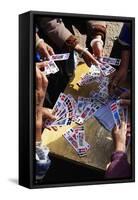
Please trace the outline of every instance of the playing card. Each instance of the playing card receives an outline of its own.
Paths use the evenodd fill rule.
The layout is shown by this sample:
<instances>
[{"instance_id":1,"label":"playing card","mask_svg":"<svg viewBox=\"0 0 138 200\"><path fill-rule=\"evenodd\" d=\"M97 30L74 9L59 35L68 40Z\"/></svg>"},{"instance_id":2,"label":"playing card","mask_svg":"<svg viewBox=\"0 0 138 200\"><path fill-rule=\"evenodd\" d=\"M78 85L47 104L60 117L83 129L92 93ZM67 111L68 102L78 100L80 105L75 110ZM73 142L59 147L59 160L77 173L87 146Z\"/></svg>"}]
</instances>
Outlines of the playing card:
<instances>
[{"instance_id":1,"label":"playing card","mask_svg":"<svg viewBox=\"0 0 138 200\"><path fill-rule=\"evenodd\" d=\"M51 56L51 60L58 61L68 60L68 59L70 55L70 53L65 53L63 54L56 54Z\"/></svg>"},{"instance_id":2,"label":"playing card","mask_svg":"<svg viewBox=\"0 0 138 200\"><path fill-rule=\"evenodd\" d=\"M111 111L114 119L114 121L116 125L116 126L120 126L121 125L121 121L120 116L118 111L118 107L116 103L114 101L110 106Z\"/></svg>"},{"instance_id":3,"label":"playing card","mask_svg":"<svg viewBox=\"0 0 138 200\"><path fill-rule=\"evenodd\" d=\"M75 150L80 157L85 156L87 155L87 151L90 149L90 145L85 141L85 131L83 126L79 126L75 128L71 128L66 131L63 136L64 136L64 137Z\"/></svg>"},{"instance_id":4,"label":"playing card","mask_svg":"<svg viewBox=\"0 0 138 200\"><path fill-rule=\"evenodd\" d=\"M100 58L100 62L105 63L107 63L111 65L118 66L120 65L121 59L109 57L103 56L104 57Z\"/></svg>"},{"instance_id":5,"label":"playing card","mask_svg":"<svg viewBox=\"0 0 138 200\"><path fill-rule=\"evenodd\" d=\"M112 113L111 112L110 107L108 105L104 105L99 108L101 109L99 109L95 112L94 117L109 131L110 131L114 128L115 124Z\"/></svg>"},{"instance_id":6,"label":"playing card","mask_svg":"<svg viewBox=\"0 0 138 200\"><path fill-rule=\"evenodd\" d=\"M111 66L112 65L107 64L104 64L100 65L100 68L104 76L107 76L114 72L116 69Z\"/></svg>"},{"instance_id":7,"label":"playing card","mask_svg":"<svg viewBox=\"0 0 138 200\"><path fill-rule=\"evenodd\" d=\"M52 74L54 74L59 71L59 69L56 64L53 60L50 60L49 62L48 60L48 64L50 68Z\"/></svg>"}]
</instances>

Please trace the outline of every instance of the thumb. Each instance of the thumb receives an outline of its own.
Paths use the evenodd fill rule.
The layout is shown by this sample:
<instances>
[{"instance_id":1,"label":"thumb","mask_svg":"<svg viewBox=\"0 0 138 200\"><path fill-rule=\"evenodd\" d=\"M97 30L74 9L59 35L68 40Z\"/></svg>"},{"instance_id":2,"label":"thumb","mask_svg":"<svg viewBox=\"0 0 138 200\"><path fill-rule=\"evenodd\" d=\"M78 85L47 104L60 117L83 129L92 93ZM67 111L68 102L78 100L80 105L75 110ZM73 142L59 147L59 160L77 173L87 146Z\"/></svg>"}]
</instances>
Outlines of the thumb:
<instances>
[{"instance_id":1,"label":"thumb","mask_svg":"<svg viewBox=\"0 0 138 200\"><path fill-rule=\"evenodd\" d=\"M43 108L42 112L43 118L51 120L55 120L56 118L52 113L51 114L47 108Z\"/></svg>"}]
</instances>

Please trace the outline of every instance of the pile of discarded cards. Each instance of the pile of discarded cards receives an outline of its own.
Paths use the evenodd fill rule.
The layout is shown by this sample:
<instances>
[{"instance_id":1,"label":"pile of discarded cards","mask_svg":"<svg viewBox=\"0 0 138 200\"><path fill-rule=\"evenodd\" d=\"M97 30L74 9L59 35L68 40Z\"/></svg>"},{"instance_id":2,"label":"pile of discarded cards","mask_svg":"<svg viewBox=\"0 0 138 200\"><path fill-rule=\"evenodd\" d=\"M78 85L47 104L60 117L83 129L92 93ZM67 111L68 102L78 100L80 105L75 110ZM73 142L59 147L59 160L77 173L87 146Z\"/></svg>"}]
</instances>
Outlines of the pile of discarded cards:
<instances>
[{"instance_id":1,"label":"pile of discarded cards","mask_svg":"<svg viewBox=\"0 0 138 200\"><path fill-rule=\"evenodd\" d=\"M90 148L90 145L86 142L85 137L85 133L84 126L79 126L75 128L71 128L66 131L63 136L64 136L64 137L68 142L75 150L80 157L85 156L87 152Z\"/></svg>"},{"instance_id":2,"label":"pile of discarded cards","mask_svg":"<svg viewBox=\"0 0 138 200\"><path fill-rule=\"evenodd\" d=\"M120 59L111 58L103 57L100 60L100 65L97 66L92 64L90 68L89 67L89 72L81 76L81 79L78 83L79 86L82 86L90 84L94 82L100 83L103 78L104 77L108 76L115 71L115 68L110 65L111 64L118 65L120 63Z\"/></svg>"}]
</instances>

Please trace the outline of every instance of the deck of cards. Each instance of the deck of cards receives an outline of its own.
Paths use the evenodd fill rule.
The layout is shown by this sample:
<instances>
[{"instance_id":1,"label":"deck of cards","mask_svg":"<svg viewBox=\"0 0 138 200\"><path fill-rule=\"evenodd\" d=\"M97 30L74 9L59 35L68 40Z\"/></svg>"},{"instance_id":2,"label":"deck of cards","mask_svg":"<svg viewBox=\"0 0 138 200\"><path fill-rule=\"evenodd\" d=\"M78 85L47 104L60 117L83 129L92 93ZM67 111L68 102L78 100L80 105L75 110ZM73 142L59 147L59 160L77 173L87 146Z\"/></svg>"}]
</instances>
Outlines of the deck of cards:
<instances>
[{"instance_id":1,"label":"deck of cards","mask_svg":"<svg viewBox=\"0 0 138 200\"><path fill-rule=\"evenodd\" d=\"M80 157L85 156L87 155L87 151L90 149L90 145L86 142L85 137L85 133L84 126L79 126L75 128L71 128L66 131L63 136L64 136L64 137L67 141L74 149Z\"/></svg>"}]
</instances>

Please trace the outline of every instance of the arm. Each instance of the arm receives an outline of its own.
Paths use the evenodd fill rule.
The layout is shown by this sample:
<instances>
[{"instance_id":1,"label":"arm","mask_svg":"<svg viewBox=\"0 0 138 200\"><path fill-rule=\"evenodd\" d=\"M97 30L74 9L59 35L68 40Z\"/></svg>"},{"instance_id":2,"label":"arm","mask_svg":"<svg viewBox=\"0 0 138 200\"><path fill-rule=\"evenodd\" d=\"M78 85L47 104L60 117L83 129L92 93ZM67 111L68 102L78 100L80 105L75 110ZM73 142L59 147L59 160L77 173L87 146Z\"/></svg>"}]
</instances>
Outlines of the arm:
<instances>
[{"instance_id":1,"label":"arm","mask_svg":"<svg viewBox=\"0 0 138 200\"><path fill-rule=\"evenodd\" d=\"M112 154L111 159L111 163L109 164L105 174L105 178L111 179L124 178L129 178L129 177L131 173L130 169L131 169L127 159L126 150L127 126L126 121L125 123L124 118L122 118L121 126L119 128L118 126L114 128L112 132L113 136L114 143L115 147L115 151Z\"/></svg>"},{"instance_id":2,"label":"arm","mask_svg":"<svg viewBox=\"0 0 138 200\"><path fill-rule=\"evenodd\" d=\"M106 32L106 26L107 28L106 22L102 21L96 21L90 20L88 21L87 22L87 30L88 40L90 43L90 50L97 58L102 56L103 54L103 47L105 42Z\"/></svg>"},{"instance_id":3,"label":"arm","mask_svg":"<svg viewBox=\"0 0 138 200\"><path fill-rule=\"evenodd\" d=\"M92 63L97 64L99 64L98 63L94 57L93 57L89 51L85 51L84 49L79 43L78 39L67 29L62 21L62 19L43 18L40 18L42 19L38 21L40 21L39 24L41 28L42 31L43 29L43 33L47 35L47 37L48 37L54 42L57 47L64 49L67 51L71 51L75 50L76 51L80 54L81 54L85 61L90 67Z\"/></svg>"},{"instance_id":4,"label":"arm","mask_svg":"<svg viewBox=\"0 0 138 200\"><path fill-rule=\"evenodd\" d=\"M125 23L122 28L121 32L119 36L118 41L120 43L121 53L121 62L119 68L113 75L111 78L111 83L109 85L109 92L112 93L113 93L114 89L126 80L127 76L128 69L129 63L130 54L131 42L130 25L130 24Z\"/></svg>"},{"instance_id":5,"label":"arm","mask_svg":"<svg viewBox=\"0 0 138 200\"><path fill-rule=\"evenodd\" d=\"M54 53L53 48L52 50L52 46L51 48L47 43L45 43L43 39L39 38L38 34L36 32L36 49L40 54L42 58L45 58L49 60L51 55L55 54Z\"/></svg>"}]
</instances>

